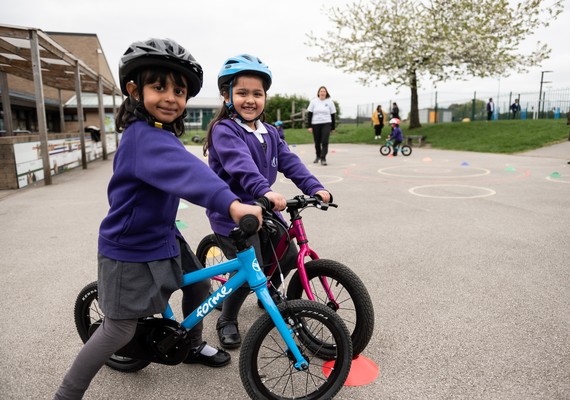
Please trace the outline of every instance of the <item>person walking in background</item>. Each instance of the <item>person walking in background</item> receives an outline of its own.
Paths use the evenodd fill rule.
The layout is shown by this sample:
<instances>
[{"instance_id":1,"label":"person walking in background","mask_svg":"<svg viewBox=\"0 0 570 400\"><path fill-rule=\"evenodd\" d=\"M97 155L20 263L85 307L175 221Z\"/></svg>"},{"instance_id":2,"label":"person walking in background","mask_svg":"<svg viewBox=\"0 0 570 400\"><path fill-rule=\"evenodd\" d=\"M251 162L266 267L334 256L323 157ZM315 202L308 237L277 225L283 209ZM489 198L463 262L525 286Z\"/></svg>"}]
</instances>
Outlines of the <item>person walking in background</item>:
<instances>
[{"instance_id":1,"label":"person walking in background","mask_svg":"<svg viewBox=\"0 0 570 400\"><path fill-rule=\"evenodd\" d=\"M375 135L375 140L377 140L381 138L381 133L384 126L384 116L381 105L378 105L376 109L373 113L371 118L374 129Z\"/></svg>"},{"instance_id":2,"label":"person walking in background","mask_svg":"<svg viewBox=\"0 0 570 400\"><path fill-rule=\"evenodd\" d=\"M489 98L489 100L486 106L487 116L487 120L490 121L492 120L493 114L495 110L495 106L492 98Z\"/></svg>"},{"instance_id":3,"label":"person walking in background","mask_svg":"<svg viewBox=\"0 0 570 400\"><path fill-rule=\"evenodd\" d=\"M516 119L516 116L518 112L519 112L521 108L520 107L519 100L517 97L514 101L514 103L510 106L512 117L512 119Z\"/></svg>"},{"instance_id":4,"label":"person walking in background","mask_svg":"<svg viewBox=\"0 0 570 400\"><path fill-rule=\"evenodd\" d=\"M274 212L284 225L276 224L276 235L263 229L249 239L254 247L260 264L264 265L269 262L276 246L285 232L286 223L278 212L286 207L286 199L282 194L273 191L272 186L280 173L293 182L306 195L319 195L327 204L331 198L330 194L297 156L291 152L288 145L275 127L263 122L266 96L272 82L272 75L267 65L255 56L244 54L227 59L218 76L218 89L225 102L209 128L203 150L213 171L225 180L232 190L243 202L253 204L259 197L267 197L274 205ZM242 305L250 292L249 285L244 285L223 303L222 312L216 326L221 347L232 349L241 345L241 337L238 327L238 315ZM229 236L237 224L225 213L212 210L207 212L211 227L225 256L229 259L236 258L237 248ZM296 266L298 252L295 245L291 245L280 262L284 277ZM271 279L270 294L274 296L281 283L281 274L276 273Z\"/></svg>"},{"instance_id":5,"label":"person walking in background","mask_svg":"<svg viewBox=\"0 0 570 400\"><path fill-rule=\"evenodd\" d=\"M390 118L392 119L395 118L400 119L399 110L399 108L396 102L393 102L392 108L391 110L391 114Z\"/></svg>"},{"instance_id":6,"label":"person walking in background","mask_svg":"<svg viewBox=\"0 0 570 400\"><path fill-rule=\"evenodd\" d=\"M255 214L261 223L261 207L240 203L238 195L204 163L185 149L178 137L184 133L184 121L187 99L196 96L202 87L203 77L202 68L188 51L172 40L152 39L131 44L120 60L119 75L122 92L126 97L119 110L116 121L117 132L124 132L114 158L113 171L107 191L110 208L99 229L98 250L98 303L105 316L102 323L83 346L55 394L55 400L81 399L94 377L110 356L130 342L136 331L138 319L163 312L171 295L181 287L183 273L203 268L176 227L175 220L181 198L224 215L236 222L246 214ZM208 346L202 339L202 324L198 324L188 332L190 350L184 363L198 363L212 367L222 367L230 362L230 353ZM210 285L209 279L182 288L182 309L185 317L208 297ZM118 397L131 398L132 394L124 393Z\"/></svg>"},{"instance_id":7,"label":"person walking in background","mask_svg":"<svg viewBox=\"0 0 570 400\"><path fill-rule=\"evenodd\" d=\"M394 118L390 119L389 124L391 125L392 129L391 133L388 139L393 141L393 156L397 156L397 153L399 146L403 141L403 133L399 125L400 125L400 120L397 118Z\"/></svg>"},{"instance_id":8,"label":"person walking in background","mask_svg":"<svg viewBox=\"0 0 570 400\"><path fill-rule=\"evenodd\" d=\"M308 131L312 133L315 145L316 157L313 163L320 163L325 166L327 165L326 157L328 152L328 145L331 132L334 132L336 123L336 108L326 87L322 86L318 89L317 97L312 100L307 108L308 114Z\"/></svg>"}]
</instances>

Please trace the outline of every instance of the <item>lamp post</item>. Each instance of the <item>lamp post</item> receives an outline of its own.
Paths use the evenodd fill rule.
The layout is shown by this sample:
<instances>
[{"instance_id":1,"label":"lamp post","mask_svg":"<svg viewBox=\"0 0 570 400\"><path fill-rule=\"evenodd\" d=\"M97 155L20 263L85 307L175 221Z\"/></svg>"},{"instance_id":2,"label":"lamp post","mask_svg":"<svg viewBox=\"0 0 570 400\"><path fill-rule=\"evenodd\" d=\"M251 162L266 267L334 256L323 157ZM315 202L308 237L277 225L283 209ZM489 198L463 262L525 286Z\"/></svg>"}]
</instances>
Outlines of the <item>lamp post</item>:
<instances>
[{"instance_id":1,"label":"lamp post","mask_svg":"<svg viewBox=\"0 0 570 400\"><path fill-rule=\"evenodd\" d=\"M541 74L540 88L539 93L538 110L538 118L540 118L544 106L542 97L542 93L543 83L552 83L549 81L544 81L544 74L547 73L551 73L554 71L542 71Z\"/></svg>"}]
</instances>

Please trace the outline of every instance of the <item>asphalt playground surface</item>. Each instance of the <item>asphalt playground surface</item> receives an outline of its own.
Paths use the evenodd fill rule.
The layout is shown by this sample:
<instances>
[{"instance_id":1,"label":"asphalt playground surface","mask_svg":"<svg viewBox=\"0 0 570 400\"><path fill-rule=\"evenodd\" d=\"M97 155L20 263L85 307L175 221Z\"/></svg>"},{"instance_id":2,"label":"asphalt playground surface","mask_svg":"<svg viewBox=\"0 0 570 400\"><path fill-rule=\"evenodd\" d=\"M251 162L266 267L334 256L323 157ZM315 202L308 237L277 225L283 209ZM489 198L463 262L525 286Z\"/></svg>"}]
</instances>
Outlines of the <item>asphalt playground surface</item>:
<instances>
[{"instance_id":1,"label":"asphalt playground surface","mask_svg":"<svg viewBox=\"0 0 570 400\"><path fill-rule=\"evenodd\" d=\"M343 387L336 399L570 399L570 143L566 142L520 155L500 155L415 148L411 157L383 157L374 145L331 145L327 166L314 165L311 144L291 147L333 194L338 207L325 212L309 209L303 215L311 244L321 257L340 261L358 273L367 286L375 307L375 334L363 355L380 368L377 378L367 385ZM96 279L96 251L98 225L107 212L106 187L112 171L112 160L92 162L86 170L77 169L54 177L53 184L0 193L0 399L50 399L82 345L74 325L73 310L76 294L88 283ZM185 365L169 366L153 364L138 373L125 374L104 367L95 378L84 399L247 399L238 372L239 350L232 350L232 363L221 369ZM194 248L202 237L210 232L204 210L192 205L179 211L179 219L189 227L181 231ZM242 335L261 313L252 297L244 305L240 322ZM217 315L206 318L205 339L215 347L218 343L214 327ZM284 178L274 188L289 197L300 193ZM200 157L199 146L188 149Z\"/></svg>"}]
</instances>

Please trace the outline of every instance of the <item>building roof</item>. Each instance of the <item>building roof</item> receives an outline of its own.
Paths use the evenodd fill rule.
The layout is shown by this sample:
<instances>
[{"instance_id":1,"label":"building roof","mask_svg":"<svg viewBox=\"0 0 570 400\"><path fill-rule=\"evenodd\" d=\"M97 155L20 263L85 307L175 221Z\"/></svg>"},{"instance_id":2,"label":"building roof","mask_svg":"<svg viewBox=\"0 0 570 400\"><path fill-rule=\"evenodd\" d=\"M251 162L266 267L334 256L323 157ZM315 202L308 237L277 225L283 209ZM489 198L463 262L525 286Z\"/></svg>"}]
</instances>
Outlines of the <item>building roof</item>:
<instances>
[{"instance_id":1,"label":"building roof","mask_svg":"<svg viewBox=\"0 0 570 400\"><path fill-rule=\"evenodd\" d=\"M97 109L99 106L98 97L97 93L81 93L81 104L82 108L87 109ZM113 95L103 95L103 104L105 109L113 108ZM77 108L77 98L74 94L64 105L64 108ZM119 108L123 101L123 97L121 96L115 95L115 107Z\"/></svg>"},{"instance_id":2,"label":"building roof","mask_svg":"<svg viewBox=\"0 0 570 400\"><path fill-rule=\"evenodd\" d=\"M198 96L194 98L189 99L187 103L187 108L194 109L203 109L207 108L218 109L222 107L222 101L221 97L217 97L211 98Z\"/></svg>"}]
</instances>

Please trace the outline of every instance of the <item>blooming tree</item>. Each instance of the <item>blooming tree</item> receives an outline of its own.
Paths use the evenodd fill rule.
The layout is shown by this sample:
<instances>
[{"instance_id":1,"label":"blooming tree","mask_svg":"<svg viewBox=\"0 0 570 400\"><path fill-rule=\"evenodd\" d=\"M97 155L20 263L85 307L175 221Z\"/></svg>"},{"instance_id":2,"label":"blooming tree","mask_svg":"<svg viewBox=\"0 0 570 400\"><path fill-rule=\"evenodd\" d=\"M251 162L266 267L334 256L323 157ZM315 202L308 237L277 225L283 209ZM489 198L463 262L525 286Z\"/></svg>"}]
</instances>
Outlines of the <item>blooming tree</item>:
<instances>
[{"instance_id":1,"label":"blooming tree","mask_svg":"<svg viewBox=\"0 0 570 400\"><path fill-rule=\"evenodd\" d=\"M563 0L424 0L377 0L355 2L342 7L333 7L327 10L327 15L335 28L321 38L309 32L307 44L320 50L318 55L308 58L312 61L324 63L348 73L355 73L362 84L369 85L378 81L399 87L410 87L411 93L410 129L420 127L418 108L418 89L420 79L427 79L434 83L455 79L481 78L497 76L507 76L513 72L525 72L530 67L536 66L549 57L550 50L546 44L537 41L533 49L522 48L521 44L539 28L548 26L563 10Z\"/></svg>"}]
</instances>

